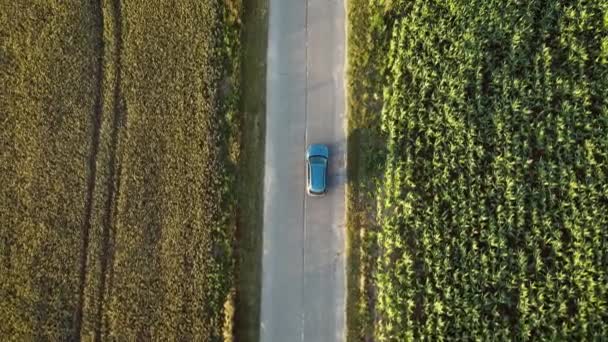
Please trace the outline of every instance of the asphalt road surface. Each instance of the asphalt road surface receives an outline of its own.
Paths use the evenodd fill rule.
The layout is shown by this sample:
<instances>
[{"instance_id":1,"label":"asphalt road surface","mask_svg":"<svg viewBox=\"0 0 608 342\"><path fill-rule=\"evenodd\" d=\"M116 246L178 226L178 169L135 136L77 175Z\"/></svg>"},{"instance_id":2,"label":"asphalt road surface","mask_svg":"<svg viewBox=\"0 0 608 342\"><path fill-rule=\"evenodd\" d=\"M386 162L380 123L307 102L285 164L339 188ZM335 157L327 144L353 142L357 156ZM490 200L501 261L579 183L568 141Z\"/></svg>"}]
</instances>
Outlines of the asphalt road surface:
<instances>
[{"instance_id":1,"label":"asphalt road surface","mask_svg":"<svg viewBox=\"0 0 608 342\"><path fill-rule=\"evenodd\" d=\"M346 178L345 161L346 152L344 82L345 40L345 17L344 0L269 0L269 28L267 86L266 153L265 157L264 214L261 322L261 342L312 341L316 342L345 341L345 199L344 190ZM324 143L330 147L328 194L320 198L307 197L306 190L305 149L310 143Z\"/></svg>"}]
</instances>

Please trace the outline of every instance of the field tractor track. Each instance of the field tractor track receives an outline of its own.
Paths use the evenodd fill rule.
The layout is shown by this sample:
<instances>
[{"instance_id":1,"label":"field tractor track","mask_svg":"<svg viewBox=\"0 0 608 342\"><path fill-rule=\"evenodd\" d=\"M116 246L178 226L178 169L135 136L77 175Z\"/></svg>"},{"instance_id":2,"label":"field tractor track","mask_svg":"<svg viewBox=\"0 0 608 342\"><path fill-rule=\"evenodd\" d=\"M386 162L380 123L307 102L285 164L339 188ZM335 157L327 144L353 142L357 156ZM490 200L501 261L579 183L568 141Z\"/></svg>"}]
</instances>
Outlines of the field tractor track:
<instances>
[{"instance_id":1,"label":"field tractor track","mask_svg":"<svg viewBox=\"0 0 608 342\"><path fill-rule=\"evenodd\" d=\"M120 0L101 1L97 0L94 7L96 22L94 34L97 38L97 65L96 76L98 92L95 96L91 146L88 159L89 169L85 202L85 208L82 229L79 294L74 323L74 339L78 340L82 334L85 290L87 282L88 264L94 261L87 259L99 257L100 274L89 280L97 287L97 298L94 310L94 333L97 340L103 337L103 330L109 325L104 323L104 309L106 294L110 289L111 281L108 277L111 272L114 246L113 241L117 198L119 194L120 176L121 169L118 154L121 127L126 125L126 104L123 98L121 86L122 62L122 17ZM90 234L95 213L95 192L103 190L106 195L98 217L101 217L101 248L90 255ZM108 160L108 164L99 166L107 169L107 179L96 186L98 176L98 158ZM99 156L104 137L108 159ZM112 29L111 37L104 37L104 29ZM104 81L112 83L104 87ZM113 69L104 71L104 67ZM109 130L108 135L102 132ZM106 105L104 114L104 101Z\"/></svg>"},{"instance_id":2,"label":"field tractor track","mask_svg":"<svg viewBox=\"0 0 608 342\"><path fill-rule=\"evenodd\" d=\"M112 99L112 108L113 114L110 148L109 177L107 184L107 196L103 214L102 241L102 247L100 251L101 272L99 284L99 298L97 310L97 319L95 331L96 340L101 340L104 314L105 295L110 289L110 283L108 277L108 268L112 266L114 246L113 241L113 229L115 222L117 198L119 196L120 176L121 167L117 158L120 138L120 127L126 125L126 104L123 98L121 86L122 60L121 56L122 52L122 25L121 0L111 0L111 9L114 31L113 31L115 46L113 51L114 79Z\"/></svg>"},{"instance_id":3,"label":"field tractor track","mask_svg":"<svg viewBox=\"0 0 608 342\"><path fill-rule=\"evenodd\" d=\"M97 175L97 157L99 150L100 138L102 125L103 105L103 82L104 76L103 63L103 59L105 47L103 35L104 22L102 4L102 0L96 0L93 5L94 15L95 21L93 27L97 43L96 50L97 51L95 77L98 91L95 95L93 112L92 113L92 135L89 155L88 158L88 175L86 183L86 188L85 207L81 229L82 245L81 243L79 278L78 300L74 320L73 340L79 340L82 326L83 316L84 294L86 279L87 261L91 223L96 179Z\"/></svg>"}]
</instances>

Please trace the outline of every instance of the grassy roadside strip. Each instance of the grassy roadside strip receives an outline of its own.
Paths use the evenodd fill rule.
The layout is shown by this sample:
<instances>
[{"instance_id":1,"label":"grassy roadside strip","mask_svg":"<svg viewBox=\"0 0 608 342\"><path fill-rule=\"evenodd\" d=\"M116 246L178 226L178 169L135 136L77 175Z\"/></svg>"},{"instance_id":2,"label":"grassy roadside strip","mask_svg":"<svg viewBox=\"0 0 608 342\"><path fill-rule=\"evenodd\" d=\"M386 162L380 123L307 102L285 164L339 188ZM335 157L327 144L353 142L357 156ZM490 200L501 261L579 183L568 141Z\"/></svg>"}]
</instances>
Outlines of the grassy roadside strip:
<instances>
[{"instance_id":1,"label":"grassy roadside strip","mask_svg":"<svg viewBox=\"0 0 608 342\"><path fill-rule=\"evenodd\" d=\"M264 150L265 118L265 90L268 0L243 0L241 43L241 84L247 86L241 88L240 114L241 138L237 177L237 224L235 253L236 259L235 285L236 291L233 333L234 341L259 341L259 325L261 286L261 268L263 204Z\"/></svg>"},{"instance_id":2,"label":"grassy roadside strip","mask_svg":"<svg viewBox=\"0 0 608 342\"><path fill-rule=\"evenodd\" d=\"M348 167L347 206L347 330L347 341L370 341L373 337L374 318L372 314L374 305L374 296L373 281L369 276L374 266L374 254L373 250L376 226L375 217L375 205L374 178L379 174L382 163L382 138L378 123L381 106L380 100L381 96L380 72L376 59L382 54L372 54L370 50L373 38L370 15L367 2L363 0L348 0L347 5L347 42L347 109L348 117L347 132L348 146L347 163Z\"/></svg>"}]
</instances>

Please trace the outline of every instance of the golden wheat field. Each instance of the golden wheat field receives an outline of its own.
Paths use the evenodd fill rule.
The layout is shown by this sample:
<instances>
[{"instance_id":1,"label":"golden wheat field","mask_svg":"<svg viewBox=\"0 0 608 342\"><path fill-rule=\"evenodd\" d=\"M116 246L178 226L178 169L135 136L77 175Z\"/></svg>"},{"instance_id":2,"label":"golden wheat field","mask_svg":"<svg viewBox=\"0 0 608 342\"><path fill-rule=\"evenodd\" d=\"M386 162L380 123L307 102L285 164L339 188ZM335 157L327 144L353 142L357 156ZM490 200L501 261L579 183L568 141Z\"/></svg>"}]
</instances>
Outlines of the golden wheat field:
<instances>
[{"instance_id":1,"label":"golden wheat field","mask_svg":"<svg viewBox=\"0 0 608 342\"><path fill-rule=\"evenodd\" d=\"M219 340L231 325L230 302L234 268L233 245L235 225L235 169L238 157L239 131L235 116L239 90L239 31L240 1L200 1L160 2L111 0L86 2L40 1L3 1L0 5L0 235L0 336L10 336L16 340L118 339L123 340Z\"/></svg>"}]
</instances>

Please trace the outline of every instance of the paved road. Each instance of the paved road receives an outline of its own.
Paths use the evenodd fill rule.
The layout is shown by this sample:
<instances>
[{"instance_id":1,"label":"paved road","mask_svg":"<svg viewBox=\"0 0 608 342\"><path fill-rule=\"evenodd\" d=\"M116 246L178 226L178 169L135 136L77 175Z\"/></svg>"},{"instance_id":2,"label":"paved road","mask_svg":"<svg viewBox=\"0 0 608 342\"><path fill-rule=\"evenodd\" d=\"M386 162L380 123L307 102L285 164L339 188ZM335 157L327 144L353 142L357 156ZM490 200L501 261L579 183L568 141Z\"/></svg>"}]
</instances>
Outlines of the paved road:
<instances>
[{"instance_id":1,"label":"paved road","mask_svg":"<svg viewBox=\"0 0 608 342\"><path fill-rule=\"evenodd\" d=\"M261 324L261 342L312 341L316 342L345 341L345 285L344 224L345 220L344 189L346 176L345 167L344 59L345 47L344 0L270 0L267 87L267 126L266 137L264 229ZM322 198L307 198L305 191L305 147L311 143L324 143L330 146L329 187L328 195Z\"/></svg>"}]
</instances>

